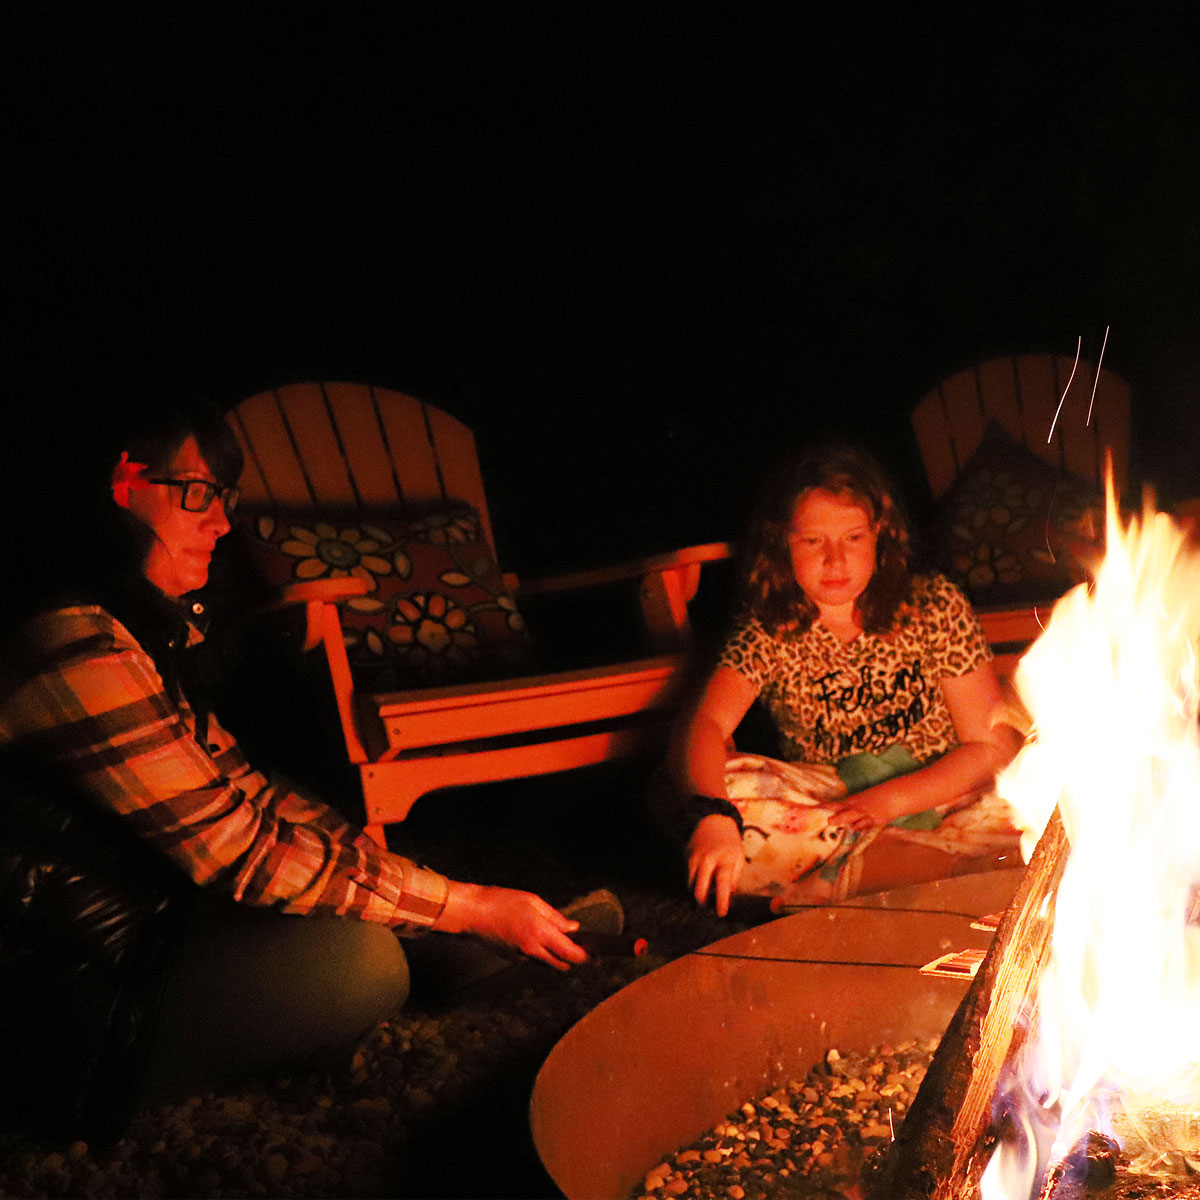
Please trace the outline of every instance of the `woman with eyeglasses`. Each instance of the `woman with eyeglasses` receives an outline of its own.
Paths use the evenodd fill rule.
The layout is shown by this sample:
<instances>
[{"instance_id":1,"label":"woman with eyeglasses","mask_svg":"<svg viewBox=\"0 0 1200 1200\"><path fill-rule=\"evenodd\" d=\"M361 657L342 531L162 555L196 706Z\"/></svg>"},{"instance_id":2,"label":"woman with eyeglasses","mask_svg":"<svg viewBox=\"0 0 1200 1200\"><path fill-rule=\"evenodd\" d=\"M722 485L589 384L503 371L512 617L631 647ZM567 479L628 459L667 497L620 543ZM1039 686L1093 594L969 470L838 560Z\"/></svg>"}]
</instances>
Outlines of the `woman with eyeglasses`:
<instances>
[{"instance_id":1,"label":"woman with eyeglasses","mask_svg":"<svg viewBox=\"0 0 1200 1200\"><path fill-rule=\"evenodd\" d=\"M192 664L205 613L196 593L206 585L215 545L229 531L242 462L239 447L219 413L203 411L149 420L136 435L89 449L90 467L53 475L50 492L67 476L77 484L69 506L79 534L70 553L32 577L26 613L9 616L0 658L0 1044L5 1080L0 1106L11 1120L90 1135L115 1133L135 1106L200 1092L252 1071L299 1060L348 1042L401 1005L409 987L407 959L398 939L434 930L465 934L564 970L588 957L569 935L580 925L532 893L456 882L379 847L324 804L255 770L207 707Z\"/></svg>"}]
</instances>

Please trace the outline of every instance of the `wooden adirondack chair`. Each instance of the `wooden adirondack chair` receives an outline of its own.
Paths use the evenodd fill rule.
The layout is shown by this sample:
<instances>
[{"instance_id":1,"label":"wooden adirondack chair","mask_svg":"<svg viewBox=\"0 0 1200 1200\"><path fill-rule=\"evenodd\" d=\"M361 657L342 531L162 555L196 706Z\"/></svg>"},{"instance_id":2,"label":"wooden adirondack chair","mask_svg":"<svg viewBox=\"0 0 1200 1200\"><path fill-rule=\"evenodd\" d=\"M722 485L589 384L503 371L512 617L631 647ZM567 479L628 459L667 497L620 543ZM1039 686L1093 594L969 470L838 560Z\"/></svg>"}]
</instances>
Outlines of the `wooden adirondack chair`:
<instances>
[{"instance_id":1,"label":"wooden adirondack chair","mask_svg":"<svg viewBox=\"0 0 1200 1200\"><path fill-rule=\"evenodd\" d=\"M615 567L545 579L521 587L511 574L503 577L517 598L640 579L640 602L653 649L652 657L591 669L371 693L358 684L347 652L340 603L367 594L371 584L353 575L293 582L284 589L286 602L306 604L309 647L324 647L349 759L359 767L369 833L383 845L385 824L403 820L419 797L435 789L563 771L639 752L664 731L676 701L690 635L687 606L697 590L702 564L731 556L728 544L709 544ZM300 383L258 394L240 403L228 417L245 453L241 507L250 514L283 511L367 522L427 511L428 506L460 501L472 507L493 556L494 540L473 434L464 424L430 404L392 390L351 383Z\"/></svg>"},{"instance_id":2,"label":"wooden adirondack chair","mask_svg":"<svg viewBox=\"0 0 1200 1200\"><path fill-rule=\"evenodd\" d=\"M1107 369L1102 369L1097 383L1095 366L1081 359L1072 376L1074 357L1054 354L1017 354L982 361L942 381L917 404L911 417L933 498L941 497L971 460L990 422L998 423L1013 439L1050 464L1103 486L1105 450L1112 452L1115 485L1123 493L1127 480L1129 457L1130 385Z\"/></svg>"},{"instance_id":3,"label":"wooden adirondack chair","mask_svg":"<svg viewBox=\"0 0 1200 1200\"><path fill-rule=\"evenodd\" d=\"M1106 368L1097 377L1094 365L1082 360L1076 365L1073 356L1046 354L1018 354L988 359L948 377L931 390L913 409L912 421L932 496L938 500L948 493L982 443L990 423L997 423L1013 440L1047 464L1103 488L1106 450L1111 454L1115 484L1119 495L1126 489L1129 459L1130 385ZM1037 637L1041 627L1038 610L1032 605L1007 605L995 608L976 606L989 640L997 654L996 667L1003 677L1011 673L1021 652Z\"/></svg>"}]
</instances>

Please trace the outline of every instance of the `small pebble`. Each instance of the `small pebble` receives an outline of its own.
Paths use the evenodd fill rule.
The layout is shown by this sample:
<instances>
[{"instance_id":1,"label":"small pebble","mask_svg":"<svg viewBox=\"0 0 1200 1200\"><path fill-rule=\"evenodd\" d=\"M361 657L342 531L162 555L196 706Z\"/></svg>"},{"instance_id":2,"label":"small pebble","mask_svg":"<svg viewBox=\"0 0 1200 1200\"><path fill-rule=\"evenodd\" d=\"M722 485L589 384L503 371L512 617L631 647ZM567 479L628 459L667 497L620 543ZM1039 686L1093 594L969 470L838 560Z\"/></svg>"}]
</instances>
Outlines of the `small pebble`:
<instances>
[{"instance_id":1,"label":"small pebble","mask_svg":"<svg viewBox=\"0 0 1200 1200\"><path fill-rule=\"evenodd\" d=\"M670 1167L664 1162L646 1174L643 1185L647 1192L651 1192L663 1187L670 1174Z\"/></svg>"}]
</instances>

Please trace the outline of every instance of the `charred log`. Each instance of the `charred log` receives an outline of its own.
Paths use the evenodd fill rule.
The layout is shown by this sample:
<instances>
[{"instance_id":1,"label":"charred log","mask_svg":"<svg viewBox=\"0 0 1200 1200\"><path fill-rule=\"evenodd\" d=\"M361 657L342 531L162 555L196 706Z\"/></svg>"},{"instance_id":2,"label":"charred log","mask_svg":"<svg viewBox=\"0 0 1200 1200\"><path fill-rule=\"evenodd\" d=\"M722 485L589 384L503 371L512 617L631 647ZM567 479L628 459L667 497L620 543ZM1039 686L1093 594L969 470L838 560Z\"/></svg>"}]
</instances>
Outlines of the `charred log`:
<instances>
[{"instance_id":1,"label":"charred log","mask_svg":"<svg viewBox=\"0 0 1200 1200\"><path fill-rule=\"evenodd\" d=\"M1032 998L1049 955L1056 894L1070 847L1057 808L1042 834L1017 891L998 928L991 947L941 1041L925 1079L884 1165L864 1186L870 1200L975 1200L980 1178L996 1141L992 1107L1003 1068L1021 1047Z\"/></svg>"}]
</instances>

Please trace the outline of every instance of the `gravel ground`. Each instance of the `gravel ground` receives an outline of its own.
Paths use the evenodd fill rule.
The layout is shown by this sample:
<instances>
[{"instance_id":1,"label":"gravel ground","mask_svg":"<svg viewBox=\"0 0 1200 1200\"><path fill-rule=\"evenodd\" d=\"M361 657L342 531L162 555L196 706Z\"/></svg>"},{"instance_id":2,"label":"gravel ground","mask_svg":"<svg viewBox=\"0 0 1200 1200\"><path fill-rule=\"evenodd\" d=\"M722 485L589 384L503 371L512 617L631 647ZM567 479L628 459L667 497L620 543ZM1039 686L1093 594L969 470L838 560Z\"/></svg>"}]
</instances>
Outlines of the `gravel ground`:
<instances>
[{"instance_id":1,"label":"gravel ground","mask_svg":"<svg viewBox=\"0 0 1200 1200\"><path fill-rule=\"evenodd\" d=\"M531 888L558 904L601 885L613 889L625 903L628 930L649 939L651 952L643 959L600 959L563 975L529 964L449 994L421 993L419 963L414 965L414 997L341 1060L323 1072L245 1081L244 1086L139 1114L124 1138L111 1147L34 1142L15 1134L0 1135L0 1197L556 1197L559 1193L541 1167L529 1136L527 1109L536 1070L561 1035L605 997L673 957L751 926L762 914L744 912L724 921L696 909L686 896L679 868L645 823L639 802L645 771L611 766L549 778L444 794L421 801L400 833L412 855L459 878Z\"/></svg>"}]
</instances>

